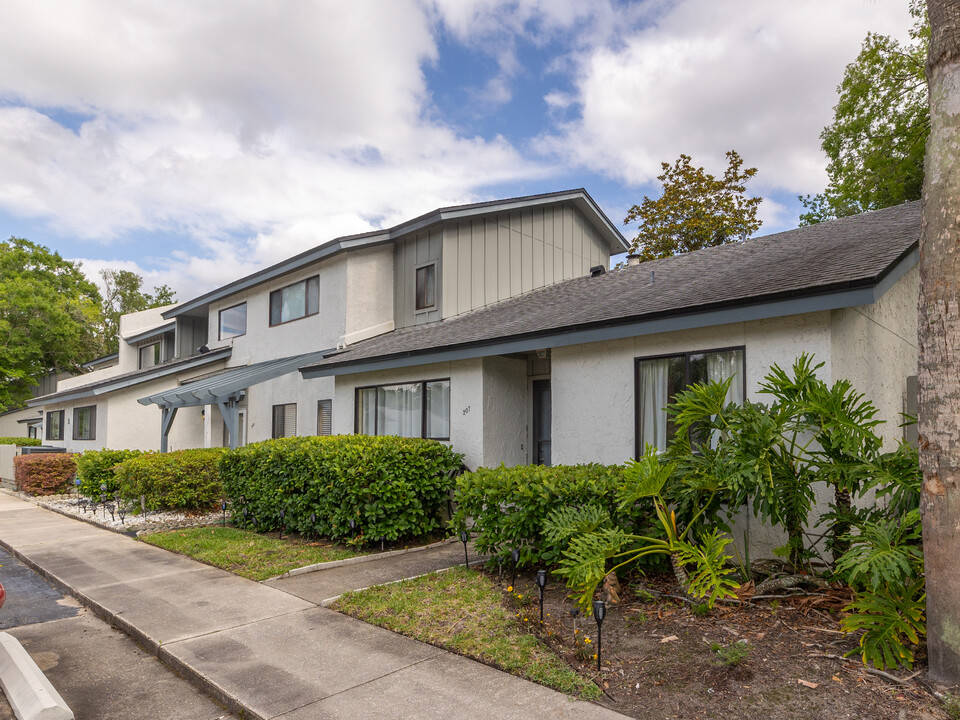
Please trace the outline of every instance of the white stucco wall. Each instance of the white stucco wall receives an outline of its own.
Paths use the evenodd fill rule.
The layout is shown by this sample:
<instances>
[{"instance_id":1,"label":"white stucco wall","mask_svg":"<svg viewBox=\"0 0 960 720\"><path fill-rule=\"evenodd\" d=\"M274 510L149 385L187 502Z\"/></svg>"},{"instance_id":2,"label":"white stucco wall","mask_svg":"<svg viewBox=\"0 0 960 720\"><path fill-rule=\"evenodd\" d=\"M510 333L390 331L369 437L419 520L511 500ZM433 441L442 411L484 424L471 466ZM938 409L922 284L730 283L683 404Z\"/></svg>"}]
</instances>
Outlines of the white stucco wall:
<instances>
[{"instance_id":1,"label":"white stucco wall","mask_svg":"<svg viewBox=\"0 0 960 720\"><path fill-rule=\"evenodd\" d=\"M257 442L272 438L273 405L296 403L297 407L297 436L309 436L317 434L317 412L319 399L334 399L334 382L332 378L321 378L313 380L304 380L298 371L249 387L245 405L246 438L248 443ZM222 428L214 431L213 444L218 446L222 441ZM334 423L337 419L338 408L334 406Z\"/></svg>"},{"instance_id":2,"label":"white stucco wall","mask_svg":"<svg viewBox=\"0 0 960 720\"><path fill-rule=\"evenodd\" d=\"M763 401L758 389L763 377L774 363L789 366L802 351L815 353L818 360L826 362L825 373L828 378L830 370L830 314L823 312L643 336L619 340L556 348L552 350L551 388L552 392L552 451L554 464L572 464L588 462L621 463L635 455L635 427L634 363L637 358L667 354L745 346L747 398Z\"/></svg>"},{"instance_id":3,"label":"white stucco wall","mask_svg":"<svg viewBox=\"0 0 960 720\"><path fill-rule=\"evenodd\" d=\"M530 398L527 379L527 364L525 360L502 357L483 358L482 373L483 419L483 464L487 465L503 463L510 466L528 463L528 425L530 413Z\"/></svg>"},{"instance_id":4,"label":"white stucco wall","mask_svg":"<svg viewBox=\"0 0 960 720\"><path fill-rule=\"evenodd\" d=\"M27 424L18 422L19 420L28 418L33 419L41 416L37 408L25 408L20 410L7 412L0 415L0 437L27 437Z\"/></svg>"},{"instance_id":5,"label":"white stucco wall","mask_svg":"<svg viewBox=\"0 0 960 720\"><path fill-rule=\"evenodd\" d=\"M919 271L916 267L911 270L873 304L833 311L832 316L832 329L833 381L846 378L851 381L854 388L877 406L879 416L887 421L876 429L884 439L886 450L892 450L903 437L899 415L904 409L906 378L917 374L917 312L919 281Z\"/></svg>"},{"instance_id":6,"label":"white stucco wall","mask_svg":"<svg viewBox=\"0 0 960 720\"><path fill-rule=\"evenodd\" d=\"M348 254L342 261L346 271L344 286L346 291L342 335L343 344L350 344L394 330L394 298L395 294L394 259L394 248L392 244Z\"/></svg>"}]
</instances>

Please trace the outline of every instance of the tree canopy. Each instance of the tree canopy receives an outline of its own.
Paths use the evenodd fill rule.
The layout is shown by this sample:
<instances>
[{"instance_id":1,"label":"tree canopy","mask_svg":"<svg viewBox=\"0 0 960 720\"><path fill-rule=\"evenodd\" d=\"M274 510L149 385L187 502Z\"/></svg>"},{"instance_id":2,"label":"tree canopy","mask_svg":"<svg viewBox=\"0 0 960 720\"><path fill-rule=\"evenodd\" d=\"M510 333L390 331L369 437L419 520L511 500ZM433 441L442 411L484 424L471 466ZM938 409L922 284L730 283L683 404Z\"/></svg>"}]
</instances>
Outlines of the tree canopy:
<instances>
[{"instance_id":1,"label":"tree canopy","mask_svg":"<svg viewBox=\"0 0 960 720\"><path fill-rule=\"evenodd\" d=\"M78 264L64 259L57 253L20 237L0 243L0 409L17 407L30 397L37 378L52 370L59 372L78 370L81 363L95 356L99 347L99 340L96 329L100 314L101 297L97 287L84 276Z\"/></svg>"},{"instance_id":2,"label":"tree canopy","mask_svg":"<svg viewBox=\"0 0 960 720\"><path fill-rule=\"evenodd\" d=\"M916 23L910 32L910 42L905 45L888 36L869 32L856 60L847 66L842 83L837 89L839 98L834 110L834 121L821 132L822 147L828 158L828 184L823 193L800 198L807 210L799 218L804 225L890 206L920 198L924 172L924 152L930 126L925 65L930 33L925 7L919 0L911 0L910 11Z\"/></svg>"},{"instance_id":3,"label":"tree canopy","mask_svg":"<svg viewBox=\"0 0 960 720\"><path fill-rule=\"evenodd\" d=\"M736 151L732 150L725 154L729 164L722 178L717 178L700 167L694 167L690 156L682 154L674 164L661 163L663 172L658 178L662 184L662 193L656 200L644 195L643 201L629 210L624 222L641 221L638 233L632 242L630 252L639 255L642 261L660 258L745 239L762 226L755 214L762 198L745 196L746 184L757 172L756 168L741 169L744 161Z\"/></svg>"},{"instance_id":4,"label":"tree canopy","mask_svg":"<svg viewBox=\"0 0 960 720\"><path fill-rule=\"evenodd\" d=\"M102 316L99 331L103 343L102 354L109 354L118 351L119 320L121 315L175 303L175 293L166 285L154 287L153 295L142 291L142 277L134 272L123 270L105 269L100 271L104 287L101 310Z\"/></svg>"}]
</instances>

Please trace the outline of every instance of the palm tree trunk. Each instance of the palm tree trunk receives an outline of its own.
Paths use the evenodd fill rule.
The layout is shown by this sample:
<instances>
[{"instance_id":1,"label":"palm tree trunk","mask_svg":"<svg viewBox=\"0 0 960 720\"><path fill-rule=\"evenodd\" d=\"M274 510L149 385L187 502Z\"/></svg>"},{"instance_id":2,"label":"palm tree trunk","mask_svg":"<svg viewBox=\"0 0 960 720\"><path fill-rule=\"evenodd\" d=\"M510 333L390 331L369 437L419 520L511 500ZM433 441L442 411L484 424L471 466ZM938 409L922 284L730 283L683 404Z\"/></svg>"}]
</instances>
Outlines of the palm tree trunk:
<instances>
[{"instance_id":1,"label":"palm tree trunk","mask_svg":"<svg viewBox=\"0 0 960 720\"><path fill-rule=\"evenodd\" d=\"M924 480L921 502L927 599L929 674L932 680L950 685L960 683L960 537L960 347L960 5L954 0L927 0L928 14L931 24L931 39L927 70L930 98L931 133L926 148L923 196L923 220L920 242L920 292L918 316L919 381L920 393L919 432L920 459Z\"/></svg>"}]
</instances>

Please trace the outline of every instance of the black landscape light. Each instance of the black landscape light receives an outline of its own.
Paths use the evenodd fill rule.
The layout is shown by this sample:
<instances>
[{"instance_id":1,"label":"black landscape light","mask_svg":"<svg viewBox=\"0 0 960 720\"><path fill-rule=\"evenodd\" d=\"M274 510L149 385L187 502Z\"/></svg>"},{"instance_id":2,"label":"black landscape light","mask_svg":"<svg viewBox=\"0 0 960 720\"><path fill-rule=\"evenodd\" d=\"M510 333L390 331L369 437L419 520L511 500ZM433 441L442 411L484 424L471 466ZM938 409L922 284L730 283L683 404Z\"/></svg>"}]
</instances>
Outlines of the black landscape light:
<instances>
[{"instance_id":1,"label":"black landscape light","mask_svg":"<svg viewBox=\"0 0 960 720\"><path fill-rule=\"evenodd\" d=\"M76 504L79 505L79 489L81 485L81 480L77 477L74 481L75 486L76 490L77 499L76 500Z\"/></svg>"},{"instance_id":2,"label":"black landscape light","mask_svg":"<svg viewBox=\"0 0 960 720\"><path fill-rule=\"evenodd\" d=\"M511 555L513 563L513 573L512 578L511 587L516 587L516 578L518 565L520 556L520 552L519 548L512 549Z\"/></svg>"},{"instance_id":3,"label":"black landscape light","mask_svg":"<svg viewBox=\"0 0 960 720\"><path fill-rule=\"evenodd\" d=\"M280 518L280 532L279 539L283 539L284 526L285 514L285 510L281 509L279 514Z\"/></svg>"},{"instance_id":4,"label":"black landscape light","mask_svg":"<svg viewBox=\"0 0 960 720\"><path fill-rule=\"evenodd\" d=\"M316 528L316 513L312 512L310 516L311 526L312 532L313 530L314 535L317 535Z\"/></svg>"},{"instance_id":5,"label":"black landscape light","mask_svg":"<svg viewBox=\"0 0 960 720\"><path fill-rule=\"evenodd\" d=\"M597 670L600 671L601 663L602 641L602 623L605 617L606 610L606 606L605 602L601 600L593 601L593 611L597 625L598 632L597 643Z\"/></svg>"},{"instance_id":6,"label":"black landscape light","mask_svg":"<svg viewBox=\"0 0 960 720\"><path fill-rule=\"evenodd\" d=\"M543 611L543 606L545 590L547 583L547 574L545 570L538 570L536 578L536 584L538 588L539 598L540 622L542 625L544 616Z\"/></svg>"},{"instance_id":7,"label":"black landscape light","mask_svg":"<svg viewBox=\"0 0 960 720\"><path fill-rule=\"evenodd\" d=\"M124 519L127 512L127 508L122 505L118 505L117 512L121 520L121 524L124 524Z\"/></svg>"},{"instance_id":8,"label":"black landscape light","mask_svg":"<svg viewBox=\"0 0 960 720\"><path fill-rule=\"evenodd\" d=\"M104 518L106 514L106 496L107 486L104 482L100 487L101 491L100 502L101 505L104 509Z\"/></svg>"},{"instance_id":9,"label":"black landscape light","mask_svg":"<svg viewBox=\"0 0 960 720\"><path fill-rule=\"evenodd\" d=\"M460 541L464 544L465 562L465 567L469 568L469 561L467 545L469 540L469 532L466 530L462 530L459 534Z\"/></svg>"},{"instance_id":10,"label":"black landscape light","mask_svg":"<svg viewBox=\"0 0 960 720\"><path fill-rule=\"evenodd\" d=\"M226 499L222 499L221 501L222 519L222 527L226 528L225 527L225 513L227 505L227 503Z\"/></svg>"}]
</instances>

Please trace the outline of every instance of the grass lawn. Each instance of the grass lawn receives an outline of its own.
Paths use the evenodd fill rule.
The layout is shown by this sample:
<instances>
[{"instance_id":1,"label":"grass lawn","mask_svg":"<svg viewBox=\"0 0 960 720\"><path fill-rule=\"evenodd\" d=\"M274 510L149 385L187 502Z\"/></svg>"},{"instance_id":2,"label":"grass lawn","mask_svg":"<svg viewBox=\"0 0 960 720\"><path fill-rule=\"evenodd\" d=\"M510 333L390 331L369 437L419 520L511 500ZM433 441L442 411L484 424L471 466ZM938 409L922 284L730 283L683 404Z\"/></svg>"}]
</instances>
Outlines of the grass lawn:
<instances>
[{"instance_id":1,"label":"grass lawn","mask_svg":"<svg viewBox=\"0 0 960 720\"><path fill-rule=\"evenodd\" d=\"M521 609L519 618L502 604L503 595L494 582L479 572L456 567L448 571L343 595L333 607L346 614L422 641L448 649L574 696L596 700L602 693L593 682L574 671L527 628L535 620L536 608Z\"/></svg>"},{"instance_id":2,"label":"grass lawn","mask_svg":"<svg viewBox=\"0 0 960 720\"><path fill-rule=\"evenodd\" d=\"M149 534L140 538L145 542L182 554L253 580L265 580L292 569L318 563L354 557L365 553L317 542L308 542L291 538L281 540L245 530L227 527L202 527Z\"/></svg>"}]
</instances>

